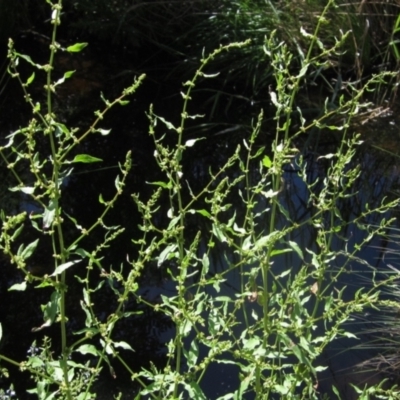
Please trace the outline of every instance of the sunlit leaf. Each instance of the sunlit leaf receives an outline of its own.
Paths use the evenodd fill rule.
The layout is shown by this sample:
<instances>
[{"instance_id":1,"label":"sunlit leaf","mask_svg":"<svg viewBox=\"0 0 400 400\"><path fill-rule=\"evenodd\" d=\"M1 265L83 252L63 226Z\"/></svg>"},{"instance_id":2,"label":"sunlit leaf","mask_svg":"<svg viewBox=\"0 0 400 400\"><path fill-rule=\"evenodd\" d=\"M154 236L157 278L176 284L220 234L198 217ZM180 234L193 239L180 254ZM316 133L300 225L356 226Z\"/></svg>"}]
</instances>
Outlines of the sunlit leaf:
<instances>
[{"instance_id":1,"label":"sunlit leaf","mask_svg":"<svg viewBox=\"0 0 400 400\"><path fill-rule=\"evenodd\" d=\"M24 282L17 284L12 285L8 290L9 291L14 291L12 290L19 291L25 291L27 286L27 282L25 280Z\"/></svg>"},{"instance_id":2,"label":"sunlit leaf","mask_svg":"<svg viewBox=\"0 0 400 400\"><path fill-rule=\"evenodd\" d=\"M210 263L209 258L207 254L204 254L202 260L203 271L202 271L204 275L208 273L209 269L209 267Z\"/></svg>"},{"instance_id":3,"label":"sunlit leaf","mask_svg":"<svg viewBox=\"0 0 400 400\"><path fill-rule=\"evenodd\" d=\"M45 210L43 216L43 228L46 229L50 227L54 219L56 209L58 205L58 203L56 199L51 199L49 203L49 205Z\"/></svg>"},{"instance_id":4,"label":"sunlit leaf","mask_svg":"<svg viewBox=\"0 0 400 400\"><path fill-rule=\"evenodd\" d=\"M99 350L93 345L89 344L86 344L82 345L78 348L75 351L80 353L84 355L89 354L93 354L91 355L98 356L99 354Z\"/></svg>"},{"instance_id":5,"label":"sunlit leaf","mask_svg":"<svg viewBox=\"0 0 400 400\"><path fill-rule=\"evenodd\" d=\"M34 191L34 187L25 187L15 186L17 187L9 188L9 190L13 192L20 191L26 194L32 194Z\"/></svg>"},{"instance_id":6,"label":"sunlit leaf","mask_svg":"<svg viewBox=\"0 0 400 400\"><path fill-rule=\"evenodd\" d=\"M213 234L217 237L220 242L226 242L227 240L226 236L225 235L220 228L220 227L215 224L213 224L212 229Z\"/></svg>"},{"instance_id":7,"label":"sunlit leaf","mask_svg":"<svg viewBox=\"0 0 400 400\"><path fill-rule=\"evenodd\" d=\"M270 168L272 165L271 159L267 156L264 156L262 162L263 166L267 168Z\"/></svg>"},{"instance_id":8,"label":"sunlit leaf","mask_svg":"<svg viewBox=\"0 0 400 400\"><path fill-rule=\"evenodd\" d=\"M28 79L27 78L26 86L30 85L34 80L35 78L35 73L34 71Z\"/></svg>"},{"instance_id":9,"label":"sunlit leaf","mask_svg":"<svg viewBox=\"0 0 400 400\"><path fill-rule=\"evenodd\" d=\"M198 343L196 339L194 339L191 343L189 350L187 353L187 361L189 368L195 367L198 359L199 352L199 348Z\"/></svg>"},{"instance_id":10,"label":"sunlit leaf","mask_svg":"<svg viewBox=\"0 0 400 400\"><path fill-rule=\"evenodd\" d=\"M59 137L63 133L68 136L70 135L70 132L68 128L64 124L60 123L56 123L56 136Z\"/></svg>"},{"instance_id":11,"label":"sunlit leaf","mask_svg":"<svg viewBox=\"0 0 400 400\"><path fill-rule=\"evenodd\" d=\"M72 266L82 261L81 258L80 260L76 260L67 262L58 266L57 266L55 270L50 276L55 276L60 274Z\"/></svg>"},{"instance_id":12,"label":"sunlit leaf","mask_svg":"<svg viewBox=\"0 0 400 400\"><path fill-rule=\"evenodd\" d=\"M206 217L211 217L211 215L207 210L203 209L201 210L196 210L196 212Z\"/></svg>"},{"instance_id":13,"label":"sunlit leaf","mask_svg":"<svg viewBox=\"0 0 400 400\"><path fill-rule=\"evenodd\" d=\"M214 78L218 76L219 76L220 72L216 72L218 73L210 74L201 73L202 76L206 78Z\"/></svg>"},{"instance_id":14,"label":"sunlit leaf","mask_svg":"<svg viewBox=\"0 0 400 400\"><path fill-rule=\"evenodd\" d=\"M106 203L103 198L101 192L99 195L99 199L98 199L100 204L102 204L107 205L107 201Z\"/></svg>"},{"instance_id":15,"label":"sunlit leaf","mask_svg":"<svg viewBox=\"0 0 400 400\"><path fill-rule=\"evenodd\" d=\"M169 259L171 255L177 248L178 247L177 244L170 244L163 250L158 258L157 266L160 267L163 263L165 260Z\"/></svg>"},{"instance_id":16,"label":"sunlit leaf","mask_svg":"<svg viewBox=\"0 0 400 400\"><path fill-rule=\"evenodd\" d=\"M51 296L51 297L50 301L45 305L41 306L43 313L45 323L40 326L41 327L34 328L33 327L32 332L36 332L41 330L52 325L52 324L55 320L59 310L59 307L60 293L56 291L54 291Z\"/></svg>"},{"instance_id":17,"label":"sunlit leaf","mask_svg":"<svg viewBox=\"0 0 400 400\"><path fill-rule=\"evenodd\" d=\"M177 128L174 125L166 120L162 117L158 116L156 116L157 119L164 123L164 124L167 128L171 130L175 130L176 132Z\"/></svg>"},{"instance_id":18,"label":"sunlit leaf","mask_svg":"<svg viewBox=\"0 0 400 400\"><path fill-rule=\"evenodd\" d=\"M40 357L35 356L34 357L30 357L28 361L27 362L27 366L34 368L42 367L44 365L44 361L39 358Z\"/></svg>"},{"instance_id":19,"label":"sunlit leaf","mask_svg":"<svg viewBox=\"0 0 400 400\"><path fill-rule=\"evenodd\" d=\"M301 249L296 242L292 241L288 241L288 243L292 248L299 256L301 260L305 260L304 259L303 253Z\"/></svg>"},{"instance_id":20,"label":"sunlit leaf","mask_svg":"<svg viewBox=\"0 0 400 400\"><path fill-rule=\"evenodd\" d=\"M356 339L360 339L357 336L352 333L345 331L346 332L342 332L342 335L346 337Z\"/></svg>"},{"instance_id":21,"label":"sunlit leaf","mask_svg":"<svg viewBox=\"0 0 400 400\"><path fill-rule=\"evenodd\" d=\"M102 159L86 154L78 154L80 155L76 155L74 159L73 158L72 162L91 163L104 161Z\"/></svg>"},{"instance_id":22,"label":"sunlit leaf","mask_svg":"<svg viewBox=\"0 0 400 400\"><path fill-rule=\"evenodd\" d=\"M321 159L330 159L336 156L334 155L336 154L325 154L327 155L319 156L317 159L317 161Z\"/></svg>"},{"instance_id":23,"label":"sunlit leaf","mask_svg":"<svg viewBox=\"0 0 400 400\"><path fill-rule=\"evenodd\" d=\"M148 184L153 185L160 186L167 189L171 189L172 188L172 184L171 182L165 183L167 182L157 181L155 182L147 182Z\"/></svg>"},{"instance_id":24,"label":"sunlit leaf","mask_svg":"<svg viewBox=\"0 0 400 400\"><path fill-rule=\"evenodd\" d=\"M64 78L67 79L71 77L75 72L75 70L71 70L73 71L68 71L64 73Z\"/></svg>"},{"instance_id":25,"label":"sunlit leaf","mask_svg":"<svg viewBox=\"0 0 400 400\"><path fill-rule=\"evenodd\" d=\"M111 129L104 129L98 128L96 131L100 133L100 134L104 136L108 135L111 131Z\"/></svg>"},{"instance_id":26,"label":"sunlit leaf","mask_svg":"<svg viewBox=\"0 0 400 400\"><path fill-rule=\"evenodd\" d=\"M199 138L187 140L185 143L185 146L188 147L192 147L197 141L205 139L204 136L203 138Z\"/></svg>"},{"instance_id":27,"label":"sunlit leaf","mask_svg":"<svg viewBox=\"0 0 400 400\"><path fill-rule=\"evenodd\" d=\"M33 62L30 56L18 53L16 53L17 56L23 59L32 65L36 67L40 67L41 66Z\"/></svg>"},{"instance_id":28,"label":"sunlit leaf","mask_svg":"<svg viewBox=\"0 0 400 400\"><path fill-rule=\"evenodd\" d=\"M33 253L38 245L39 239L36 239L36 240L32 242L24 249L20 255L24 260L28 259Z\"/></svg>"},{"instance_id":29,"label":"sunlit leaf","mask_svg":"<svg viewBox=\"0 0 400 400\"><path fill-rule=\"evenodd\" d=\"M248 350L252 350L259 346L260 344L260 339L256 336L254 336L248 339L244 338L243 339L243 348Z\"/></svg>"},{"instance_id":30,"label":"sunlit leaf","mask_svg":"<svg viewBox=\"0 0 400 400\"><path fill-rule=\"evenodd\" d=\"M115 342L113 343L115 347L119 347L125 349L125 350L129 350L134 352L133 348L127 343L125 341L121 341L119 342Z\"/></svg>"},{"instance_id":31,"label":"sunlit leaf","mask_svg":"<svg viewBox=\"0 0 400 400\"><path fill-rule=\"evenodd\" d=\"M73 45L67 47L66 50L69 52L79 52L85 48L86 46L87 48L88 43L84 42L82 43L77 43Z\"/></svg>"}]
</instances>

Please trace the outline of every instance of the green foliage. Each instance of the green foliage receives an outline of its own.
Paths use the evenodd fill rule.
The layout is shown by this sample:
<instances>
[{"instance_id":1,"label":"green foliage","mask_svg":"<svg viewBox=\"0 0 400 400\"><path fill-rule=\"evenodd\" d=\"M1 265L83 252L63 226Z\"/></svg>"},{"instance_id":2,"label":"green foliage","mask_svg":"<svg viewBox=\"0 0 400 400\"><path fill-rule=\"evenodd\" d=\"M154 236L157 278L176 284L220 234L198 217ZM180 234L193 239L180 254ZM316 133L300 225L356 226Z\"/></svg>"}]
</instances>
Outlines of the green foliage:
<instances>
[{"instance_id":1,"label":"green foliage","mask_svg":"<svg viewBox=\"0 0 400 400\"><path fill-rule=\"evenodd\" d=\"M105 135L110 132L102 127L102 119L111 108L125 105L128 97L135 93L144 80L142 75L115 100L103 99L104 109L95 111L93 123L84 131L66 126L54 112L53 97L59 86L72 76L72 70L56 81L51 70L57 53L81 51L87 43L78 43L63 49L56 40L62 7L60 0L51 4L52 39L48 64L41 65L9 45L10 72L20 83L33 114L29 125L10 134L0 152L16 183L10 190L31 198L39 211L1 214L0 249L26 278L9 289L23 292L28 288L49 290L48 302L41 306L44 323L32 330L41 331L57 323L61 340L60 351L56 351L50 339L45 338L39 346L34 342L27 360L17 361L0 354L0 360L30 373L34 387L28 391L40 399L95 399L94 384L104 367L115 377L114 365L119 362L140 386L136 398L172 399L185 398L206 399L201 382L210 367L221 364L234 365L239 372L238 385L219 399L239 399L248 394L255 398L318 399L318 374L327 368L319 357L336 338L353 338L354 334L346 330L345 324L353 314L380 305L379 282L374 281L351 296L346 296L346 287L340 284L340 277L349 271L351 262L358 259L359 249L390 226L393 220L383 218L378 226L367 222L376 214L385 215L398 206L399 200L385 200L372 209L368 205L350 222L343 219L338 205L341 200L354 196L352 189L360 176L360 167L353 161L360 137L351 133L351 119L368 105L361 102L362 96L390 74L372 76L361 89L349 86L350 97L341 96L335 109L327 105L319 119L307 121L294 103L308 72L329 65L330 57L337 55L347 36L343 34L326 48L319 36L332 2L321 11L314 31L303 30L304 50L300 68L293 68L293 53L277 36L277 31L269 32L263 43L263 57L268 61L275 84L269 94L275 113L272 146L260 146L258 141L264 116L261 109L250 134L216 170L209 168L205 184L199 189L185 167L185 161L201 139L186 137L188 120L202 118L189 112L189 105L199 81L213 78L205 69L229 52L246 51L251 41L231 42L203 55L194 77L184 83L179 124L174 124L150 107L148 114L155 158L162 178L150 183L154 189L146 200L138 192L130 195L141 217L140 237L131 240L137 255L125 262L118 271L103 264L103 253L124 230L124 226L108 226L107 216L123 193L132 162L128 151L116 178L114 195L106 200L99 192L99 202L103 208L92 225L84 229L75 216L66 214L62 206L63 186L77 163L101 162L100 158L79 150L91 135ZM166 365L133 370L125 354L135 351L135 344L117 339L118 322L137 315L124 306L132 299L171 319L176 330L167 345ZM309 183L306 160L294 143L315 128L336 131L342 136L338 148L332 153L320 155L319 160L328 164L326 179ZM307 218L296 222L282 200L284 172L288 167L298 174L308 195L311 212ZM152 264L165 270L175 290L171 295L162 294L159 302L152 302L140 294L141 277ZM41 277L32 275L27 262L44 238L50 238L54 272ZM34 103L29 91L35 72L25 81L18 75L19 62L26 62L46 78L46 104ZM337 250L333 243L351 223L366 232L354 245ZM75 303L85 316L84 323L67 336L67 299ZM108 288L115 299L115 309L102 319L97 311L96 299ZM303 248L291 239L307 225L315 232L315 245ZM400 394L396 388L385 391L379 386L360 390L363 397L376 392L385 399ZM26 243L20 234L29 224L37 231L35 240ZM226 291L227 284L234 273L240 276L240 286L237 292ZM89 249L85 240L96 231L102 232L104 239ZM216 249L224 259L222 271L212 269L212 258ZM80 286L80 298L71 297L67 289L72 279ZM283 253L293 254L293 264L278 263ZM49 152L45 154L38 149L38 141L48 141ZM76 228L74 237L67 235L66 221L72 222ZM291 120L296 110L301 119L296 127ZM167 224L161 225L156 217L161 214L167 217ZM20 174L21 164L28 173ZM194 220L196 229L188 230ZM83 275L73 272L79 267Z\"/></svg>"}]
</instances>

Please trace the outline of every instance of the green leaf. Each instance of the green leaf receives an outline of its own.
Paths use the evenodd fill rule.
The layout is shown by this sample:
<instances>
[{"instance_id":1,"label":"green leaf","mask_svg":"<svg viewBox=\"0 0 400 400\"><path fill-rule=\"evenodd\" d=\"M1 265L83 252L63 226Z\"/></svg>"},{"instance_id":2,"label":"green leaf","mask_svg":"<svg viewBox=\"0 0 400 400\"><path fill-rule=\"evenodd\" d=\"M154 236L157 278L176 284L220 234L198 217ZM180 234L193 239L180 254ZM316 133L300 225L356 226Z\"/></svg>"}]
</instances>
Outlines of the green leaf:
<instances>
[{"instance_id":1,"label":"green leaf","mask_svg":"<svg viewBox=\"0 0 400 400\"><path fill-rule=\"evenodd\" d=\"M207 254L206 253L203 255L202 262L203 269L202 271L203 275L206 275L208 273L209 269L210 262Z\"/></svg>"},{"instance_id":2,"label":"green leaf","mask_svg":"<svg viewBox=\"0 0 400 400\"><path fill-rule=\"evenodd\" d=\"M220 228L220 227L215 224L213 224L212 229L213 234L217 237L220 242L222 242L222 243L227 241L227 239L225 235Z\"/></svg>"},{"instance_id":3,"label":"green leaf","mask_svg":"<svg viewBox=\"0 0 400 400\"><path fill-rule=\"evenodd\" d=\"M304 256L302 251L296 242L292 241L288 241L288 243L292 248L299 256L301 260L304 260Z\"/></svg>"},{"instance_id":4,"label":"green leaf","mask_svg":"<svg viewBox=\"0 0 400 400\"><path fill-rule=\"evenodd\" d=\"M115 347L119 347L125 349L125 350L129 350L134 352L133 348L127 343L123 341L119 341L121 342L115 342L113 343Z\"/></svg>"},{"instance_id":5,"label":"green leaf","mask_svg":"<svg viewBox=\"0 0 400 400\"><path fill-rule=\"evenodd\" d=\"M1 342L2 334L2 326L0 322L0 340Z\"/></svg>"},{"instance_id":6,"label":"green leaf","mask_svg":"<svg viewBox=\"0 0 400 400\"><path fill-rule=\"evenodd\" d=\"M13 192L20 191L26 194L32 194L34 191L34 187L25 187L15 186L17 187L9 188L9 190Z\"/></svg>"},{"instance_id":7,"label":"green leaf","mask_svg":"<svg viewBox=\"0 0 400 400\"><path fill-rule=\"evenodd\" d=\"M69 130L64 124L60 123L55 123L56 128L56 132L55 132L57 137L61 136L62 132L63 133L68 136L70 135L70 131Z\"/></svg>"},{"instance_id":8,"label":"green leaf","mask_svg":"<svg viewBox=\"0 0 400 400\"><path fill-rule=\"evenodd\" d=\"M25 290L27 286L27 282L25 280L24 282L17 284L12 285L8 290L9 291L15 290L18 291L25 291Z\"/></svg>"},{"instance_id":9,"label":"green leaf","mask_svg":"<svg viewBox=\"0 0 400 400\"><path fill-rule=\"evenodd\" d=\"M107 204L106 200L105 202L104 200L101 193L99 194L99 198L98 200L100 204L108 205Z\"/></svg>"},{"instance_id":10,"label":"green leaf","mask_svg":"<svg viewBox=\"0 0 400 400\"><path fill-rule=\"evenodd\" d=\"M68 71L64 73L64 78L67 79L71 77L75 72L75 70L71 70L73 71Z\"/></svg>"},{"instance_id":11,"label":"green leaf","mask_svg":"<svg viewBox=\"0 0 400 400\"><path fill-rule=\"evenodd\" d=\"M68 71L64 73L63 77L56 81L54 85L55 86L59 85L65 82L65 80L71 77L75 72L76 71Z\"/></svg>"},{"instance_id":12,"label":"green leaf","mask_svg":"<svg viewBox=\"0 0 400 400\"><path fill-rule=\"evenodd\" d=\"M81 231L83 228L82 226L78 224L77 220L68 214L69 213L64 212L64 213L74 224L77 229Z\"/></svg>"},{"instance_id":13,"label":"green leaf","mask_svg":"<svg viewBox=\"0 0 400 400\"><path fill-rule=\"evenodd\" d=\"M56 199L51 199L48 207L47 206L43 215L43 228L46 229L50 227L54 219L56 209L58 205L58 203Z\"/></svg>"},{"instance_id":14,"label":"green leaf","mask_svg":"<svg viewBox=\"0 0 400 400\"><path fill-rule=\"evenodd\" d=\"M206 217L211 217L211 215L207 210L203 209L201 210L197 210L196 212Z\"/></svg>"},{"instance_id":15,"label":"green leaf","mask_svg":"<svg viewBox=\"0 0 400 400\"><path fill-rule=\"evenodd\" d=\"M70 261L61 265L57 266L55 270L50 276L56 276L60 274L72 266L82 261L81 259L78 260Z\"/></svg>"},{"instance_id":16,"label":"green leaf","mask_svg":"<svg viewBox=\"0 0 400 400\"><path fill-rule=\"evenodd\" d=\"M253 350L260 345L260 339L256 336L255 336L248 339L243 338L243 348L247 350Z\"/></svg>"},{"instance_id":17,"label":"green leaf","mask_svg":"<svg viewBox=\"0 0 400 400\"><path fill-rule=\"evenodd\" d=\"M33 62L30 56L18 53L14 53L17 54L15 55L23 59L32 65L36 67L40 68L41 66Z\"/></svg>"},{"instance_id":18,"label":"green leaf","mask_svg":"<svg viewBox=\"0 0 400 400\"><path fill-rule=\"evenodd\" d=\"M43 360L36 356L32 357L30 357L27 363L27 367L28 366L32 368L38 368L43 366L44 364Z\"/></svg>"},{"instance_id":19,"label":"green leaf","mask_svg":"<svg viewBox=\"0 0 400 400\"><path fill-rule=\"evenodd\" d=\"M292 249L276 249L271 251L271 256L274 256L285 253L292 252Z\"/></svg>"},{"instance_id":20,"label":"green leaf","mask_svg":"<svg viewBox=\"0 0 400 400\"><path fill-rule=\"evenodd\" d=\"M78 154L80 155L76 155L72 162L93 163L96 162L104 161L102 159L94 157L90 155L84 154Z\"/></svg>"},{"instance_id":21,"label":"green leaf","mask_svg":"<svg viewBox=\"0 0 400 400\"><path fill-rule=\"evenodd\" d=\"M170 259L170 257L178 247L177 244L170 244L162 251L158 258L157 266L160 267L163 263L165 260Z\"/></svg>"},{"instance_id":22,"label":"green leaf","mask_svg":"<svg viewBox=\"0 0 400 400\"><path fill-rule=\"evenodd\" d=\"M303 66L300 71L299 75L296 77L299 78L303 77L306 73L308 69L309 65L307 64Z\"/></svg>"},{"instance_id":23,"label":"green leaf","mask_svg":"<svg viewBox=\"0 0 400 400\"><path fill-rule=\"evenodd\" d=\"M189 399L190 398L194 400L206 400L207 398L204 394L198 383L194 381L190 381L189 383L182 382L189 395Z\"/></svg>"},{"instance_id":24,"label":"green leaf","mask_svg":"<svg viewBox=\"0 0 400 400\"><path fill-rule=\"evenodd\" d=\"M39 239L34 240L36 241L30 243L22 252L20 255L24 260L28 259L33 253L36 248L39 241Z\"/></svg>"},{"instance_id":25,"label":"green leaf","mask_svg":"<svg viewBox=\"0 0 400 400\"><path fill-rule=\"evenodd\" d=\"M176 224L180 221L181 217L180 216L176 216L178 217L173 218L168 226L167 230L170 231L172 228L176 226Z\"/></svg>"},{"instance_id":26,"label":"green leaf","mask_svg":"<svg viewBox=\"0 0 400 400\"><path fill-rule=\"evenodd\" d=\"M337 388L333 385L332 384L332 389L334 393L337 397L339 400L341 399L340 393L339 392Z\"/></svg>"},{"instance_id":27,"label":"green leaf","mask_svg":"<svg viewBox=\"0 0 400 400\"><path fill-rule=\"evenodd\" d=\"M82 345L77 349L75 351L79 352L84 355L89 354L91 354L95 356L99 356L99 352L100 353L94 345L89 344L86 344Z\"/></svg>"},{"instance_id":28,"label":"green leaf","mask_svg":"<svg viewBox=\"0 0 400 400\"><path fill-rule=\"evenodd\" d=\"M267 168L270 168L272 165L271 159L267 156L264 156L263 160L262 161L263 166Z\"/></svg>"},{"instance_id":29,"label":"green leaf","mask_svg":"<svg viewBox=\"0 0 400 400\"><path fill-rule=\"evenodd\" d=\"M22 231L24 227L24 226L22 223L14 232L11 238L11 241L13 241L19 236Z\"/></svg>"},{"instance_id":30,"label":"green leaf","mask_svg":"<svg viewBox=\"0 0 400 400\"><path fill-rule=\"evenodd\" d=\"M43 313L45 323L40 326L41 327L34 328L33 327L32 332L36 332L41 330L52 325L56 318L59 308L60 293L56 291L54 291L51 296L51 297L50 301L45 305L41 306Z\"/></svg>"},{"instance_id":31,"label":"green leaf","mask_svg":"<svg viewBox=\"0 0 400 400\"><path fill-rule=\"evenodd\" d=\"M265 236L263 236L256 241L254 245L254 249L257 250L262 248L266 246L272 241L271 237L272 238L276 232L273 232Z\"/></svg>"},{"instance_id":32,"label":"green leaf","mask_svg":"<svg viewBox=\"0 0 400 400\"><path fill-rule=\"evenodd\" d=\"M34 71L28 79L25 85L28 86L34 81L35 76L35 72Z\"/></svg>"},{"instance_id":33,"label":"green leaf","mask_svg":"<svg viewBox=\"0 0 400 400\"><path fill-rule=\"evenodd\" d=\"M172 183L170 182L166 183L161 181L158 181L154 182L147 182L148 184L153 185L160 186L166 189L171 189L172 187Z\"/></svg>"},{"instance_id":34,"label":"green leaf","mask_svg":"<svg viewBox=\"0 0 400 400\"><path fill-rule=\"evenodd\" d=\"M177 131L177 128L171 123L166 120L162 117L158 116L156 116L157 119L164 123L164 125L168 128L166 129L173 130Z\"/></svg>"},{"instance_id":35,"label":"green leaf","mask_svg":"<svg viewBox=\"0 0 400 400\"><path fill-rule=\"evenodd\" d=\"M84 42L82 43L77 43L73 45L67 47L66 50L69 52L79 52L85 48L86 46L87 48L88 43Z\"/></svg>"},{"instance_id":36,"label":"green leaf","mask_svg":"<svg viewBox=\"0 0 400 400\"><path fill-rule=\"evenodd\" d=\"M198 359L199 352L199 348L198 343L196 339L194 339L191 344L190 347L190 348L187 354L187 363L189 367L190 368L195 367Z\"/></svg>"},{"instance_id":37,"label":"green leaf","mask_svg":"<svg viewBox=\"0 0 400 400\"><path fill-rule=\"evenodd\" d=\"M359 338L355 335L353 333L347 332L342 332L342 335L349 338L353 338L359 340Z\"/></svg>"}]
</instances>

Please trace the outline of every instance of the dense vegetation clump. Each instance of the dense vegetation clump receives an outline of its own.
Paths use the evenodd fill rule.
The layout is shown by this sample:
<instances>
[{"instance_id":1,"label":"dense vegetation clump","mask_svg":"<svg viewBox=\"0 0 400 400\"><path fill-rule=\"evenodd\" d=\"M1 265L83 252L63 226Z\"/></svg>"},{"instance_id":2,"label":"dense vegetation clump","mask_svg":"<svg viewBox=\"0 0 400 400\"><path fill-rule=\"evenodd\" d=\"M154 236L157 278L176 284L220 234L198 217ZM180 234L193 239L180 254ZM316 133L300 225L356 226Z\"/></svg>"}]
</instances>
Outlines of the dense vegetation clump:
<instances>
[{"instance_id":1,"label":"dense vegetation clump","mask_svg":"<svg viewBox=\"0 0 400 400\"><path fill-rule=\"evenodd\" d=\"M3 192L0 243L6 273L0 291L7 291L8 317L0 322L0 398L25 397L28 393L39 399L75 399L110 398L199 399L286 398L295 399L342 398L343 387L329 376L331 352L335 343L352 344L362 334L348 325L357 316L394 306L381 292L395 285L397 274L385 274L365 256L364 250L376 240L386 241L397 220L398 196L373 190L368 197L362 192L365 182L358 151L364 140L354 127L376 110L368 94L374 91L384 96L388 84L396 81L397 73L391 71L397 60L397 19L383 50L375 58L386 65L375 73L368 49L378 37L369 35L369 19L365 28L355 15L366 6L307 3L301 8L294 2L237 1L139 2L116 1L76 2L49 0L39 6L49 14L42 32L33 32L47 55L22 52L13 40L8 41L8 74L18 85L26 106L18 127L3 135L0 149ZM89 42L96 35L98 50L108 42L112 66L121 57L158 50L139 64L106 77L102 66L92 64ZM355 388L360 398L397 398L400 394L398 387L384 380ZM169 63L157 68L151 57L159 60L167 53ZM20 352L10 351L21 331ZM354 288L354 279L362 276L367 282ZM210 386L210 376L220 375L217 386ZM23 374L30 377L27 387L17 378ZM73 34L82 38L77 43L67 43ZM314 97L313 86L320 85L317 103ZM107 379L111 379L114 391L105 388ZM344 7L354 7L354 13L343 13ZM171 87L177 94L169 98Z\"/></svg>"}]
</instances>

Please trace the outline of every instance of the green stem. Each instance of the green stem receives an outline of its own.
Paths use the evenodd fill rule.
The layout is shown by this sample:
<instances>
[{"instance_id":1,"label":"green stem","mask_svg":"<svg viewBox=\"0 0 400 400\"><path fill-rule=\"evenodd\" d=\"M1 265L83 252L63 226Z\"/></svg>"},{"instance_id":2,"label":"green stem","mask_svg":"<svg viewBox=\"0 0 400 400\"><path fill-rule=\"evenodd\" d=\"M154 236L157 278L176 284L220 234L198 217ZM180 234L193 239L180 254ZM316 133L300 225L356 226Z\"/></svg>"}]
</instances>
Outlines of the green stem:
<instances>
[{"instance_id":1,"label":"green stem","mask_svg":"<svg viewBox=\"0 0 400 400\"><path fill-rule=\"evenodd\" d=\"M61 192L59 187L60 161L57 155L57 151L54 138L54 129L51 123L48 124L48 132L53 162L53 167L52 182L55 184L53 194L53 198L55 202L55 223L57 231L59 253L53 241L54 254L59 254L60 260L62 264L66 262L66 258L60 210L58 202L61 196ZM68 359L69 353L67 348L66 317L65 309L66 295L66 273L64 270L61 275L60 286L60 314L61 344L62 360L60 363L63 371L65 387L68 400L72 400L72 397L68 375ZM56 39L58 26L62 8L62 0L58 0L58 3L51 6L53 10L52 15L53 30L50 48L49 66L47 70L47 116L48 122L53 121L52 98L52 71L54 63L54 59L57 47ZM60 262L56 260L56 265Z\"/></svg>"}]
</instances>

